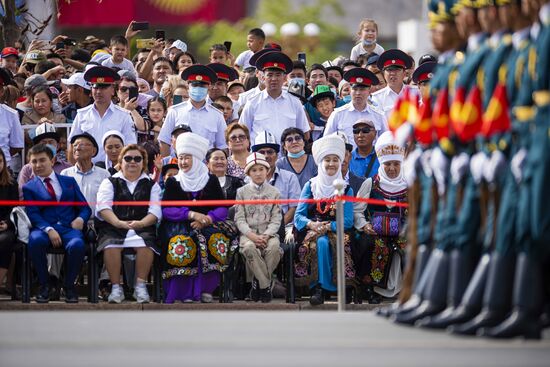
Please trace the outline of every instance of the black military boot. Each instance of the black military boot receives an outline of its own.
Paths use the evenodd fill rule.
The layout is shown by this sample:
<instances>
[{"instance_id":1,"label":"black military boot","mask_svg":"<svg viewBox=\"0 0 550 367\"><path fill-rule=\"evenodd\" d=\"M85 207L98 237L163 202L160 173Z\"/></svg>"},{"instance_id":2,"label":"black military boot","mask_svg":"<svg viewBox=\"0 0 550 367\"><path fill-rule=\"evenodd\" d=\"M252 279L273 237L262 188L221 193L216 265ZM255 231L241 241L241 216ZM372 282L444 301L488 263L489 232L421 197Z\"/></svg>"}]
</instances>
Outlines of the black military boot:
<instances>
[{"instance_id":1,"label":"black military boot","mask_svg":"<svg viewBox=\"0 0 550 367\"><path fill-rule=\"evenodd\" d=\"M312 306L316 306L320 305L324 303L324 298L323 291L321 287L321 285L316 285L312 290L312 291L310 299L310 303Z\"/></svg>"},{"instance_id":2,"label":"black military boot","mask_svg":"<svg viewBox=\"0 0 550 367\"><path fill-rule=\"evenodd\" d=\"M416 263L420 264L424 263L424 265L415 269L415 274L414 289L412 294L406 302L402 303L397 302L387 307L376 309L376 315L384 317L390 317L397 313L406 313L411 311L415 308L419 306L422 300L422 296L436 260L436 257L431 256L431 252L427 246L423 245L424 250L419 250L417 257L417 262L419 254L423 259Z\"/></svg>"},{"instance_id":3,"label":"black military boot","mask_svg":"<svg viewBox=\"0 0 550 367\"><path fill-rule=\"evenodd\" d=\"M503 255L494 251L489 269L485 291L483 298L483 307L481 312L475 317L468 321L460 324L458 323L449 327L449 331L455 334L468 335L475 335L478 329L483 327L494 326L503 321L510 309L512 290L510 286L513 282L514 270L514 256L510 255Z\"/></svg>"},{"instance_id":4,"label":"black military boot","mask_svg":"<svg viewBox=\"0 0 550 367\"><path fill-rule=\"evenodd\" d=\"M513 289L513 311L504 321L497 326L492 328L484 328L479 330L479 335L494 338L510 338L521 336L527 339L540 339L541 335L541 329L540 318L542 310L543 297L542 278L540 263L537 259L533 259L528 254L522 253L518 256Z\"/></svg>"},{"instance_id":5,"label":"black military boot","mask_svg":"<svg viewBox=\"0 0 550 367\"><path fill-rule=\"evenodd\" d=\"M453 299L453 293L450 288L449 306L441 313L432 317L428 317L418 321L418 325L422 327L438 329L443 329L453 324L466 322L476 316L481 309L482 301L489 270L491 259L491 254L485 254L479 261L475 271L460 301L460 305L456 305L456 299Z\"/></svg>"},{"instance_id":6,"label":"black military boot","mask_svg":"<svg viewBox=\"0 0 550 367\"><path fill-rule=\"evenodd\" d=\"M429 273L424 294L423 299L419 306L408 312L399 312L390 317L396 323L413 325L416 321L428 316L434 315L444 310L446 305L447 288L449 275L449 253L439 249L432 251L434 259L433 270Z\"/></svg>"}]
</instances>

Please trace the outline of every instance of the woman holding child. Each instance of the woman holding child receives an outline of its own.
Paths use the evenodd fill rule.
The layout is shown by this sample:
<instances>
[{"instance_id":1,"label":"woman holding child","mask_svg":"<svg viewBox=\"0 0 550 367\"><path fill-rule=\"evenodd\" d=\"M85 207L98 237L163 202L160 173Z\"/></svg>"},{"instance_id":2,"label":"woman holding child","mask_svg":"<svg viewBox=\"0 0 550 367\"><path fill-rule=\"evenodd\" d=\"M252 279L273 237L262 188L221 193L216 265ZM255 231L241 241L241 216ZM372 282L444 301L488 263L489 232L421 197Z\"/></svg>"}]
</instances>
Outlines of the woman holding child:
<instances>
[{"instance_id":1,"label":"woman holding child","mask_svg":"<svg viewBox=\"0 0 550 367\"><path fill-rule=\"evenodd\" d=\"M165 303L172 303L177 300L185 302L200 301L204 303L212 303L212 294L220 282L220 273L226 269L232 252L238 245L236 238L236 231L225 223L228 211L226 207L219 205L182 206L163 206L163 221L159 230L162 246L163 273L165 296ZM176 145L179 170L177 175L168 179L165 184L165 189L162 201L187 200L191 201L212 200L224 200L224 194L217 177L209 173L207 166L203 163L209 143L205 138L193 133L187 133L177 136Z\"/></svg>"}]
</instances>

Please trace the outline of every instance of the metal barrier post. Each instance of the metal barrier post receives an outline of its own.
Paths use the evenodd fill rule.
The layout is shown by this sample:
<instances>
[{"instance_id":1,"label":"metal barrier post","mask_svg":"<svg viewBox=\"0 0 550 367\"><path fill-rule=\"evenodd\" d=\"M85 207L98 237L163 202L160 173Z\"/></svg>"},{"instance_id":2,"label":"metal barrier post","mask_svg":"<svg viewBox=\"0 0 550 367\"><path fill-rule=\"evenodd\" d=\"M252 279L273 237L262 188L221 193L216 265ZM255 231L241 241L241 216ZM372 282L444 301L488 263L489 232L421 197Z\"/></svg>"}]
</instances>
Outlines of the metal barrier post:
<instances>
[{"instance_id":1,"label":"metal barrier post","mask_svg":"<svg viewBox=\"0 0 550 367\"><path fill-rule=\"evenodd\" d=\"M337 234L337 276L338 307L338 312L344 312L345 310L346 299L345 292L345 270L344 247L344 201L339 198L336 202L336 212ZM344 189L346 185L345 181L341 180L336 180L333 184L336 190L336 194L341 197L344 193Z\"/></svg>"}]
</instances>

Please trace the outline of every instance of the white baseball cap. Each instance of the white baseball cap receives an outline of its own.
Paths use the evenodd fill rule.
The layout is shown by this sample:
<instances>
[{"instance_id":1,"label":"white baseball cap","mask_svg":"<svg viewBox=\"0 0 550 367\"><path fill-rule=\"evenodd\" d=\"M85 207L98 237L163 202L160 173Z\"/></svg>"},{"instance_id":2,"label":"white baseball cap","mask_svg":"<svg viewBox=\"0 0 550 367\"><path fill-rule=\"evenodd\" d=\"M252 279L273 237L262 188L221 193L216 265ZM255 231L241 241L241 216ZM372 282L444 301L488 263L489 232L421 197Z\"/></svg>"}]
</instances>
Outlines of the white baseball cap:
<instances>
[{"instance_id":1,"label":"white baseball cap","mask_svg":"<svg viewBox=\"0 0 550 367\"><path fill-rule=\"evenodd\" d=\"M169 48L169 49L174 48L174 47L178 49L182 52L186 52L187 51L187 47L186 43L180 40L175 40L171 45Z\"/></svg>"},{"instance_id":2,"label":"white baseball cap","mask_svg":"<svg viewBox=\"0 0 550 367\"><path fill-rule=\"evenodd\" d=\"M75 73L72 75L67 79L61 79L62 83L68 86L72 85L76 85L88 90L91 90L91 85L87 82L84 80L83 73L79 72L80 73Z\"/></svg>"}]
</instances>

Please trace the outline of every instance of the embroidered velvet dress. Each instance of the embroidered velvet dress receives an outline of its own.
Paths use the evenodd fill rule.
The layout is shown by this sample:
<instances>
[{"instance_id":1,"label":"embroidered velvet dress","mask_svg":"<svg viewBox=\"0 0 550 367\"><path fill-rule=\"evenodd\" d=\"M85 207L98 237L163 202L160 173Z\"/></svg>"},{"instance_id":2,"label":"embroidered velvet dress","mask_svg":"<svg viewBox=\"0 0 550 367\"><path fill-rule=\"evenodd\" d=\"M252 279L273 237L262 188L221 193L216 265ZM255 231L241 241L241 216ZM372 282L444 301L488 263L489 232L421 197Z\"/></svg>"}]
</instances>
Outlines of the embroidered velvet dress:
<instances>
[{"instance_id":1,"label":"embroidered velvet dress","mask_svg":"<svg viewBox=\"0 0 550 367\"><path fill-rule=\"evenodd\" d=\"M202 293L211 293L218 287L220 280L220 273L228 267L230 256L238 246L238 240L235 233L228 231L224 225L227 215L227 207L205 206L192 206L163 207L163 220L159 229L162 247L161 259L163 264L162 276L164 280L165 303L172 303L177 300L184 301L192 300L199 301ZM210 175L209 179L203 189L197 192L187 192L183 190L179 182L173 176L167 180L162 201L183 200L224 200L224 194L216 176ZM191 222L188 217L191 210L212 217L213 224L200 230L195 230L190 226Z\"/></svg>"},{"instance_id":2,"label":"embroidered velvet dress","mask_svg":"<svg viewBox=\"0 0 550 367\"><path fill-rule=\"evenodd\" d=\"M362 233L358 236L357 241L353 248L354 261L357 272L357 277L363 282L384 289L388 288L388 280L390 276L390 270L392 263L395 259L394 255L398 255L400 260L402 256L402 252L406 245L406 240L399 235L407 215L407 209L395 206L369 204L365 212L365 217L372 225L378 235L370 235ZM385 191L380 187L379 177L377 174L373 179L373 183L370 198L374 199L399 202L407 202L407 189L393 193Z\"/></svg>"}]
</instances>

